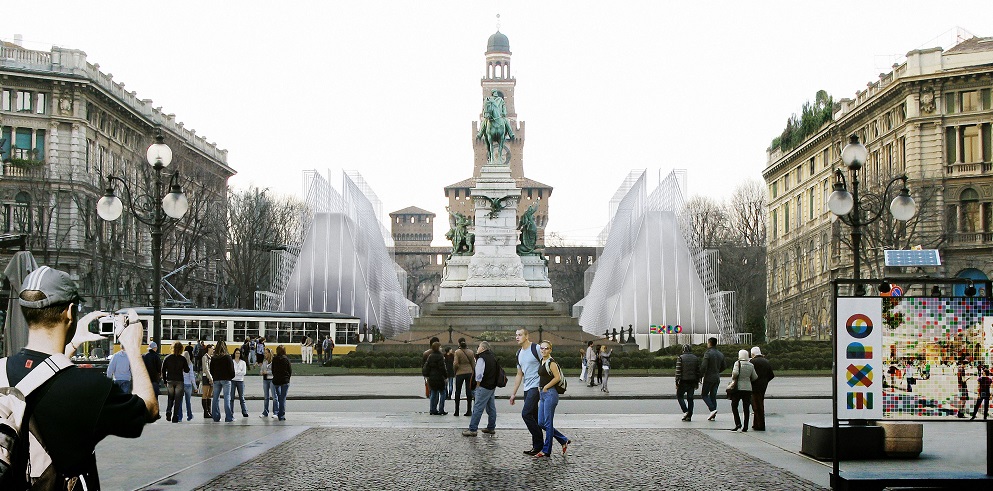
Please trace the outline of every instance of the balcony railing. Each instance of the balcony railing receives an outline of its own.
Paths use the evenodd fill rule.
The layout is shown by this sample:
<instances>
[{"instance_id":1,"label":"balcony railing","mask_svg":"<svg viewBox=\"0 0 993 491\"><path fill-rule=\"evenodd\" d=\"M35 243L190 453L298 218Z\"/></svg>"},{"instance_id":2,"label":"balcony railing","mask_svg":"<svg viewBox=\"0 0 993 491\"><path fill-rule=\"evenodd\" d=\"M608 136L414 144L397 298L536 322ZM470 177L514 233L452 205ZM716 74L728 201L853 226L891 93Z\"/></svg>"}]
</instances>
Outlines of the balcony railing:
<instances>
[{"instance_id":1,"label":"balcony railing","mask_svg":"<svg viewBox=\"0 0 993 491\"><path fill-rule=\"evenodd\" d=\"M989 244L993 244L993 232L957 232L948 234L949 244L952 245L968 245Z\"/></svg>"},{"instance_id":2,"label":"balcony railing","mask_svg":"<svg viewBox=\"0 0 993 491\"><path fill-rule=\"evenodd\" d=\"M993 167L990 163L984 162L978 162L974 163L952 163L946 165L946 175L959 177L970 176L977 176L990 174Z\"/></svg>"},{"instance_id":3,"label":"balcony railing","mask_svg":"<svg viewBox=\"0 0 993 491\"><path fill-rule=\"evenodd\" d=\"M2 174L3 178L15 178L38 179L45 179L45 168L42 166L29 166L27 167L10 163L4 163L2 166Z\"/></svg>"}]
</instances>

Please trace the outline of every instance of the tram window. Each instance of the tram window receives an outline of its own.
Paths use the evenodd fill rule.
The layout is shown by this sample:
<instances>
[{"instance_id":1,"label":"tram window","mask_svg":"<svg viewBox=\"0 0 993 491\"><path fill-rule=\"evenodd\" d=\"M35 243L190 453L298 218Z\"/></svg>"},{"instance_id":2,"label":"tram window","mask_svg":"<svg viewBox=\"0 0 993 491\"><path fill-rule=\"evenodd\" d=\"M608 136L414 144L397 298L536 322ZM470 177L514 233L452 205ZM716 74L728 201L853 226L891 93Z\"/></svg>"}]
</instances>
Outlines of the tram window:
<instances>
[{"instance_id":1,"label":"tram window","mask_svg":"<svg viewBox=\"0 0 993 491\"><path fill-rule=\"evenodd\" d=\"M265 335L267 342L273 342L278 343L278 326L282 323L269 321L270 322L266 322L266 326Z\"/></svg>"},{"instance_id":2,"label":"tram window","mask_svg":"<svg viewBox=\"0 0 993 491\"><path fill-rule=\"evenodd\" d=\"M204 321L208 323L213 324L212 328L215 340L227 340L227 321Z\"/></svg>"},{"instance_id":3,"label":"tram window","mask_svg":"<svg viewBox=\"0 0 993 491\"><path fill-rule=\"evenodd\" d=\"M246 321L234 321L234 325L233 329L234 339L237 342L241 342L249 336Z\"/></svg>"}]
</instances>

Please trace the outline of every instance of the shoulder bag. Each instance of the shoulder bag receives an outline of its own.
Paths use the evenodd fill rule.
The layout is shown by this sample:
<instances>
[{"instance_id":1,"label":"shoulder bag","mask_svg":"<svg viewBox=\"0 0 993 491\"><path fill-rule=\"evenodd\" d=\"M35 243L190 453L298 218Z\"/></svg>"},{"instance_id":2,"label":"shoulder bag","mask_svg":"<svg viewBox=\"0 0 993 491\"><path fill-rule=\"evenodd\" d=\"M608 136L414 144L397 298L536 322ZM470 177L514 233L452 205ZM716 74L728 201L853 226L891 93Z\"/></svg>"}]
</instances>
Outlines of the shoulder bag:
<instances>
[{"instance_id":1,"label":"shoulder bag","mask_svg":"<svg viewBox=\"0 0 993 491\"><path fill-rule=\"evenodd\" d=\"M728 399L732 399L736 395L737 391L737 380L733 375L731 380L726 387L726 392ZM736 366L738 363L736 361Z\"/></svg>"}]
</instances>

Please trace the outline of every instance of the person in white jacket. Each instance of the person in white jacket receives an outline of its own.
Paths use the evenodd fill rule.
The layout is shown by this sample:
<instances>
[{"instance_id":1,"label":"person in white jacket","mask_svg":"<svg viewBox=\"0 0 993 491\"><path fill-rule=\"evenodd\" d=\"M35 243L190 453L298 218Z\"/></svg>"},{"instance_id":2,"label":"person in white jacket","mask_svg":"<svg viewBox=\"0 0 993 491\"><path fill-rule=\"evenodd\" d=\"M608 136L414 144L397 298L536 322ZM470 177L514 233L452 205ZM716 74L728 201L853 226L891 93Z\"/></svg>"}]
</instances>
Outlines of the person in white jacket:
<instances>
[{"instance_id":1,"label":"person in white jacket","mask_svg":"<svg viewBox=\"0 0 993 491\"><path fill-rule=\"evenodd\" d=\"M247 364L242 358L241 348L236 348L233 355L235 374L232 380L232 395L237 397L240 404L243 417L248 417L248 413L244 395L244 378L247 372Z\"/></svg>"}]
</instances>

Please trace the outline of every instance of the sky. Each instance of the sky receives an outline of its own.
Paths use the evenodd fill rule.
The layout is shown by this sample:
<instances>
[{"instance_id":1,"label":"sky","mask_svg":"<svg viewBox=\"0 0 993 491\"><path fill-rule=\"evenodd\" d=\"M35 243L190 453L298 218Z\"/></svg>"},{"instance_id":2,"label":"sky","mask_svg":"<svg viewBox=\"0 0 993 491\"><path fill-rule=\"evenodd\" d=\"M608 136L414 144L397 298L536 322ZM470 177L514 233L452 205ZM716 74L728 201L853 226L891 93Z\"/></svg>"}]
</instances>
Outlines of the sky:
<instances>
[{"instance_id":1,"label":"sky","mask_svg":"<svg viewBox=\"0 0 993 491\"><path fill-rule=\"evenodd\" d=\"M0 38L7 42L20 33L25 48L47 51L52 45L86 51L88 61L158 107L228 152L228 164L239 173L228 182L233 188L264 187L282 194L303 197L303 171L316 169L340 186L340 170L358 170L380 198L384 214L413 205L446 216L443 187L472 176L472 123L479 118L486 40L498 28L510 38L517 118L527 124L524 175L553 187L546 233L557 232L570 244L591 244L608 220L608 201L631 169L647 169L652 183L673 169L688 170L688 194L725 199L745 180L761 180L770 141L782 131L788 118L823 88L836 99L852 97L914 49L952 45L959 28L975 36L993 36L993 21L987 1L958 1L941 5L920 1L707 1L488 1L450 0L384 1L187 1L160 2L32 0L15 22L2 23ZM444 220L435 230L435 245L444 245Z\"/></svg>"}]
</instances>

